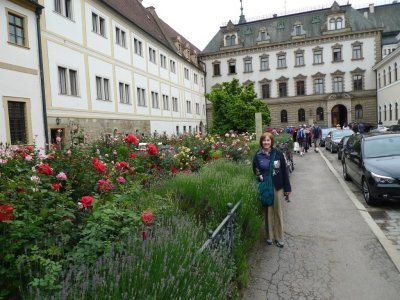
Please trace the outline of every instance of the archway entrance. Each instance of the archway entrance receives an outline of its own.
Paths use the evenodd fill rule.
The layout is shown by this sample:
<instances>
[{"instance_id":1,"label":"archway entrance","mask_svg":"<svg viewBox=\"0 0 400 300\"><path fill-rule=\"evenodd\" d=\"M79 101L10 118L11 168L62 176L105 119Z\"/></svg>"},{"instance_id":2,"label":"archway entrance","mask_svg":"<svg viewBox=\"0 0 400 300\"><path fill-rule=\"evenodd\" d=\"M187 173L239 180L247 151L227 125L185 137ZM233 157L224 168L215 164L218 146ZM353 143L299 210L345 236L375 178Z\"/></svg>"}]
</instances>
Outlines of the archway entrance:
<instances>
[{"instance_id":1,"label":"archway entrance","mask_svg":"<svg viewBox=\"0 0 400 300\"><path fill-rule=\"evenodd\" d=\"M332 126L337 126L335 125L340 124L342 127L343 125L343 124L348 122L347 117L347 108L343 105L336 105L332 108L331 112L331 116Z\"/></svg>"}]
</instances>

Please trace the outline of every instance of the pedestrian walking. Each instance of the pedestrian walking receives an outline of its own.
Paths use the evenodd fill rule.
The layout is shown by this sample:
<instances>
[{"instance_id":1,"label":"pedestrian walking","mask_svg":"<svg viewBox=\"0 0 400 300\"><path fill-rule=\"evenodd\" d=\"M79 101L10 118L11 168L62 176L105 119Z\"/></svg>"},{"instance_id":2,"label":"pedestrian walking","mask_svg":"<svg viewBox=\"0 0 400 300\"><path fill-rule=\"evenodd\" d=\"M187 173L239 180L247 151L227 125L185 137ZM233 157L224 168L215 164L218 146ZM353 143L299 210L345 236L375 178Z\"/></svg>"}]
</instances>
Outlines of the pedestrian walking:
<instances>
[{"instance_id":1,"label":"pedestrian walking","mask_svg":"<svg viewBox=\"0 0 400 300\"><path fill-rule=\"evenodd\" d=\"M318 153L318 146L322 137L322 131L321 129L317 123L314 123L312 129L313 140L314 146L314 152Z\"/></svg>"},{"instance_id":2,"label":"pedestrian walking","mask_svg":"<svg viewBox=\"0 0 400 300\"><path fill-rule=\"evenodd\" d=\"M303 156L304 154L306 141L306 137L305 130L304 126L300 125L300 126L297 133L297 140L300 146L300 156Z\"/></svg>"},{"instance_id":3,"label":"pedestrian walking","mask_svg":"<svg viewBox=\"0 0 400 300\"><path fill-rule=\"evenodd\" d=\"M272 201L269 206L264 205L265 215L265 219L266 241L268 245L272 245L275 240L275 245L281 248L284 246L283 237L284 239L283 222L283 213L282 204L284 195L288 197L291 192L291 187L288 174L288 171L283 153L278 149L274 147L274 137L271 133L265 132L261 136L259 142L260 148L255 154L253 158L253 171L257 178L257 182L264 182L270 189L267 193L272 193L271 197Z\"/></svg>"}]
</instances>

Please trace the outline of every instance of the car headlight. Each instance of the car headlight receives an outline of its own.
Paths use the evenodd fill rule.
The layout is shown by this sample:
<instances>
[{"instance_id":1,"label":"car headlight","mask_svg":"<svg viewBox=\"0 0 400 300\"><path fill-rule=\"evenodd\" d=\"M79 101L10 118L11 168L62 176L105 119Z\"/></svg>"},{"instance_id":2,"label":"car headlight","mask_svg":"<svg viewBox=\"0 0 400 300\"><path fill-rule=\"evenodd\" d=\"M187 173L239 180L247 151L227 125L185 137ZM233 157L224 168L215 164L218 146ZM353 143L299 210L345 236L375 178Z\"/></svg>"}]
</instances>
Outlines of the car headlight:
<instances>
[{"instance_id":1,"label":"car headlight","mask_svg":"<svg viewBox=\"0 0 400 300\"><path fill-rule=\"evenodd\" d=\"M384 184L386 183L390 184L395 182L395 179L391 177L379 175L372 172L371 171L371 176L372 176L376 183L380 183Z\"/></svg>"}]
</instances>

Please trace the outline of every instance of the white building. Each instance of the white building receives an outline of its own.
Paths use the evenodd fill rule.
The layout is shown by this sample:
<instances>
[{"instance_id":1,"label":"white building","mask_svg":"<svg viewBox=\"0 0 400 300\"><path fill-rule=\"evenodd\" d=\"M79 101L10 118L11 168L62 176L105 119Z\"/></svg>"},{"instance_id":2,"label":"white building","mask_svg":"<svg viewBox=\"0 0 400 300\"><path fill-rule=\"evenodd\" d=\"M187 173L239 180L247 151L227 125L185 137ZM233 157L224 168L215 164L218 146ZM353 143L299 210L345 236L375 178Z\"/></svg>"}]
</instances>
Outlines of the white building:
<instances>
[{"instance_id":1,"label":"white building","mask_svg":"<svg viewBox=\"0 0 400 300\"><path fill-rule=\"evenodd\" d=\"M62 128L67 136L76 124L93 138L102 134L153 133L179 134L185 132L203 131L206 126L204 72L197 63L197 54L199 50L176 32L158 17L153 7L145 9L139 0L126 1L114 0L42 0L45 10L45 17L42 21L42 44L45 55L44 64L48 118L52 140L56 137L57 129Z\"/></svg>"},{"instance_id":2,"label":"white building","mask_svg":"<svg viewBox=\"0 0 400 300\"><path fill-rule=\"evenodd\" d=\"M44 118L43 119L41 79L40 73L38 33L37 18L39 18L42 8L39 4L34 1L24 0L0 1L0 102L0 143L5 144L31 144L36 143L37 146L44 147L45 143Z\"/></svg>"}]
</instances>

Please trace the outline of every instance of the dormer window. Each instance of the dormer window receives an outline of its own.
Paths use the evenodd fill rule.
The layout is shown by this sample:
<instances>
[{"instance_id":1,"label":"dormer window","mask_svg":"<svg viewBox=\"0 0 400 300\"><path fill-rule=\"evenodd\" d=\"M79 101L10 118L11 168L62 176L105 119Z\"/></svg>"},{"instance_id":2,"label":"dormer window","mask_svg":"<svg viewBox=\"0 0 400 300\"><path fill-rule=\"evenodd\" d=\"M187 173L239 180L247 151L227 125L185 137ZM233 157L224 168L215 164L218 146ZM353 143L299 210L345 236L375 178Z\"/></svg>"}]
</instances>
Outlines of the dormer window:
<instances>
[{"instance_id":1,"label":"dormer window","mask_svg":"<svg viewBox=\"0 0 400 300\"><path fill-rule=\"evenodd\" d=\"M294 23L293 27L293 31L291 33L292 38L296 39L300 38L305 37L306 32L304 31L302 23L299 21L298 21Z\"/></svg>"},{"instance_id":2,"label":"dormer window","mask_svg":"<svg viewBox=\"0 0 400 300\"><path fill-rule=\"evenodd\" d=\"M267 33L265 32L267 31L261 31L260 34L260 40L262 41L266 40Z\"/></svg>"},{"instance_id":3,"label":"dormer window","mask_svg":"<svg viewBox=\"0 0 400 300\"><path fill-rule=\"evenodd\" d=\"M336 18L336 29L342 29L343 27L343 19L341 17L337 17L339 18Z\"/></svg>"},{"instance_id":4,"label":"dormer window","mask_svg":"<svg viewBox=\"0 0 400 300\"><path fill-rule=\"evenodd\" d=\"M298 25L294 26L295 31L295 35L301 35L301 25Z\"/></svg>"},{"instance_id":5,"label":"dormer window","mask_svg":"<svg viewBox=\"0 0 400 300\"><path fill-rule=\"evenodd\" d=\"M342 17L332 17L329 21L329 30L337 30L342 29L344 28L344 24L343 19Z\"/></svg>"},{"instance_id":6,"label":"dormer window","mask_svg":"<svg viewBox=\"0 0 400 300\"><path fill-rule=\"evenodd\" d=\"M225 38L225 46L232 46L236 45L236 35L227 35Z\"/></svg>"}]
</instances>

